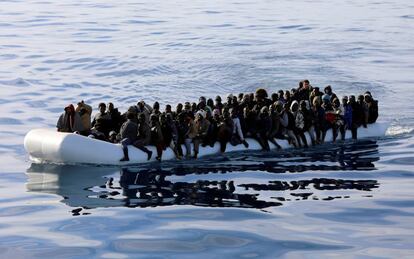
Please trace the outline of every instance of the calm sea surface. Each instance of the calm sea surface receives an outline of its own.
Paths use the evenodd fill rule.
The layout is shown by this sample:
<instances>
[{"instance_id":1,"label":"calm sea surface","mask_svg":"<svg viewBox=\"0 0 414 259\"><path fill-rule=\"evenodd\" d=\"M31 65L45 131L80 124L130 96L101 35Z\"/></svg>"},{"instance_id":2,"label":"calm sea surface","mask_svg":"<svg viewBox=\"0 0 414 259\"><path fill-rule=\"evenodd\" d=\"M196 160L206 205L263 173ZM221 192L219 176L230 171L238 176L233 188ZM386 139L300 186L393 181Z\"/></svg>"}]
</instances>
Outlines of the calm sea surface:
<instances>
[{"instance_id":1,"label":"calm sea surface","mask_svg":"<svg viewBox=\"0 0 414 259\"><path fill-rule=\"evenodd\" d=\"M0 21L0 258L58 258L81 257L121 258L132 257L169 258L274 258L280 256L291 258L352 257L377 258L413 258L414 251L414 2L407 0L327 1L136 1L25 1L1 1ZM267 153L249 152L188 162L171 162L126 168L44 165L31 164L23 147L23 138L30 129L53 126L66 104L85 100L96 108L99 102L114 102L122 111L142 99L150 103L158 99L162 106L183 101L196 101L200 95L212 97L229 93L250 92L261 86L273 91L295 87L304 78L310 79L312 85L322 87L330 83L338 94L359 94L369 89L380 104L380 120L392 123L386 137L299 150Z\"/></svg>"}]
</instances>

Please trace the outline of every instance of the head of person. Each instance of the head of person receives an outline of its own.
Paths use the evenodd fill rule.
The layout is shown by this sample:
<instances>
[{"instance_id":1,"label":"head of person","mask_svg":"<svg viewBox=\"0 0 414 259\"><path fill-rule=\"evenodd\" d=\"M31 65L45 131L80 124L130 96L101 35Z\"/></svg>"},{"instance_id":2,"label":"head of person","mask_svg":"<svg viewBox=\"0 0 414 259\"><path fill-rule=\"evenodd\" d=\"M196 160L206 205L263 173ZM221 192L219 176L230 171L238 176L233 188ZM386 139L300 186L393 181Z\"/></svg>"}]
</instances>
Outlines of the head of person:
<instances>
[{"instance_id":1,"label":"head of person","mask_svg":"<svg viewBox=\"0 0 414 259\"><path fill-rule=\"evenodd\" d=\"M208 105L211 109L212 108L214 107L214 103L213 99L209 98L208 100L207 98L207 107Z\"/></svg>"},{"instance_id":2,"label":"head of person","mask_svg":"<svg viewBox=\"0 0 414 259\"><path fill-rule=\"evenodd\" d=\"M245 94L243 97L243 101L241 102L245 103L249 103L250 101L250 95L249 94Z\"/></svg>"},{"instance_id":3,"label":"head of person","mask_svg":"<svg viewBox=\"0 0 414 259\"><path fill-rule=\"evenodd\" d=\"M106 104L104 103L100 103L98 107L100 112L101 113L105 113L106 109Z\"/></svg>"},{"instance_id":4,"label":"head of person","mask_svg":"<svg viewBox=\"0 0 414 259\"><path fill-rule=\"evenodd\" d=\"M279 100L279 97L277 93L272 93L271 98L273 103Z\"/></svg>"},{"instance_id":5,"label":"head of person","mask_svg":"<svg viewBox=\"0 0 414 259\"><path fill-rule=\"evenodd\" d=\"M245 93L239 93L238 96L238 101L241 102L243 100L244 94Z\"/></svg>"},{"instance_id":6,"label":"head of person","mask_svg":"<svg viewBox=\"0 0 414 259\"><path fill-rule=\"evenodd\" d=\"M309 89L310 84L309 80L305 79L304 81L303 79L303 86L305 89Z\"/></svg>"},{"instance_id":7,"label":"head of person","mask_svg":"<svg viewBox=\"0 0 414 259\"><path fill-rule=\"evenodd\" d=\"M320 91L319 87L314 87L312 91L314 93L316 94L314 95L319 95Z\"/></svg>"},{"instance_id":8,"label":"head of person","mask_svg":"<svg viewBox=\"0 0 414 259\"><path fill-rule=\"evenodd\" d=\"M173 122L173 118L172 113L166 113L166 121L170 123Z\"/></svg>"},{"instance_id":9,"label":"head of person","mask_svg":"<svg viewBox=\"0 0 414 259\"><path fill-rule=\"evenodd\" d=\"M159 120L161 124L165 124L167 120L167 118L165 113L162 113L161 115L160 113Z\"/></svg>"},{"instance_id":10,"label":"head of person","mask_svg":"<svg viewBox=\"0 0 414 259\"><path fill-rule=\"evenodd\" d=\"M114 110L114 104L111 102L109 102L108 105L108 111L111 112Z\"/></svg>"},{"instance_id":11,"label":"head of person","mask_svg":"<svg viewBox=\"0 0 414 259\"><path fill-rule=\"evenodd\" d=\"M137 105L141 111L145 108L145 102L142 100L138 102Z\"/></svg>"},{"instance_id":12,"label":"head of person","mask_svg":"<svg viewBox=\"0 0 414 259\"><path fill-rule=\"evenodd\" d=\"M300 109L303 110L307 110L307 102L305 100L301 100L299 104L300 105Z\"/></svg>"},{"instance_id":13,"label":"head of person","mask_svg":"<svg viewBox=\"0 0 414 259\"><path fill-rule=\"evenodd\" d=\"M278 93L278 95L279 99L283 99L284 97L284 91L283 90L279 90Z\"/></svg>"},{"instance_id":14,"label":"head of person","mask_svg":"<svg viewBox=\"0 0 414 259\"><path fill-rule=\"evenodd\" d=\"M135 118L135 114L131 112L127 112L126 116L128 120L133 120Z\"/></svg>"},{"instance_id":15,"label":"head of person","mask_svg":"<svg viewBox=\"0 0 414 259\"><path fill-rule=\"evenodd\" d=\"M230 104L232 103L233 99L233 94L228 94L227 97L227 103Z\"/></svg>"},{"instance_id":16,"label":"head of person","mask_svg":"<svg viewBox=\"0 0 414 259\"><path fill-rule=\"evenodd\" d=\"M296 94L297 90L296 88L292 88L290 92L292 97L293 96Z\"/></svg>"},{"instance_id":17,"label":"head of person","mask_svg":"<svg viewBox=\"0 0 414 259\"><path fill-rule=\"evenodd\" d=\"M232 103L234 104L238 104L238 97L237 96L233 96Z\"/></svg>"},{"instance_id":18,"label":"head of person","mask_svg":"<svg viewBox=\"0 0 414 259\"><path fill-rule=\"evenodd\" d=\"M217 120L218 120L218 119L220 115L220 110L218 109L214 109L213 112L213 118Z\"/></svg>"},{"instance_id":19,"label":"head of person","mask_svg":"<svg viewBox=\"0 0 414 259\"><path fill-rule=\"evenodd\" d=\"M289 111L290 109L289 103L285 103L283 106L284 110Z\"/></svg>"},{"instance_id":20,"label":"head of person","mask_svg":"<svg viewBox=\"0 0 414 259\"><path fill-rule=\"evenodd\" d=\"M303 83L305 82L301 81L300 81L298 85L298 89L301 89L303 87Z\"/></svg>"},{"instance_id":21,"label":"head of person","mask_svg":"<svg viewBox=\"0 0 414 259\"><path fill-rule=\"evenodd\" d=\"M165 107L165 113L171 113L172 112L172 108L171 105L167 104Z\"/></svg>"},{"instance_id":22,"label":"head of person","mask_svg":"<svg viewBox=\"0 0 414 259\"><path fill-rule=\"evenodd\" d=\"M217 104L221 104L222 101L221 96L217 95L215 98L216 105Z\"/></svg>"},{"instance_id":23,"label":"head of person","mask_svg":"<svg viewBox=\"0 0 414 259\"><path fill-rule=\"evenodd\" d=\"M181 112L183 108L183 104L182 103L178 103L176 107L176 113L181 113Z\"/></svg>"},{"instance_id":24,"label":"head of person","mask_svg":"<svg viewBox=\"0 0 414 259\"><path fill-rule=\"evenodd\" d=\"M75 112L75 108L74 107L72 104L67 105L64 109L65 113L73 114Z\"/></svg>"},{"instance_id":25,"label":"head of person","mask_svg":"<svg viewBox=\"0 0 414 259\"><path fill-rule=\"evenodd\" d=\"M299 107L299 105L297 101L295 101L297 100L293 101L290 107L290 109L293 113L294 112L298 111Z\"/></svg>"},{"instance_id":26,"label":"head of person","mask_svg":"<svg viewBox=\"0 0 414 259\"><path fill-rule=\"evenodd\" d=\"M268 97L268 95L267 91L263 88L258 88L260 89L257 89L255 93L255 97L256 101L262 101Z\"/></svg>"},{"instance_id":27,"label":"head of person","mask_svg":"<svg viewBox=\"0 0 414 259\"><path fill-rule=\"evenodd\" d=\"M200 96L199 99L199 103L203 103L206 104L206 97L202 96Z\"/></svg>"},{"instance_id":28,"label":"head of person","mask_svg":"<svg viewBox=\"0 0 414 259\"><path fill-rule=\"evenodd\" d=\"M347 105L348 103L348 97L347 96L343 96L342 99L342 103L343 105Z\"/></svg>"},{"instance_id":29,"label":"head of person","mask_svg":"<svg viewBox=\"0 0 414 259\"><path fill-rule=\"evenodd\" d=\"M358 102L362 103L364 100L364 96L363 95L359 95L358 98Z\"/></svg>"},{"instance_id":30,"label":"head of person","mask_svg":"<svg viewBox=\"0 0 414 259\"><path fill-rule=\"evenodd\" d=\"M370 95L366 93L364 95L364 101L367 103L371 103L372 102L372 98L371 95Z\"/></svg>"},{"instance_id":31,"label":"head of person","mask_svg":"<svg viewBox=\"0 0 414 259\"><path fill-rule=\"evenodd\" d=\"M139 122L142 123L146 123L146 117L144 113L140 113L138 117Z\"/></svg>"},{"instance_id":32,"label":"head of person","mask_svg":"<svg viewBox=\"0 0 414 259\"><path fill-rule=\"evenodd\" d=\"M356 99L354 95L350 95L349 98L349 103L352 104L356 102Z\"/></svg>"},{"instance_id":33,"label":"head of person","mask_svg":"<svg viewBox=\"0 0 414 259\"><path fill-rule=\"evenodd\" d=\"M284 99L289 100L291 96L291 92L287 90L286 90L284 95Z\"/></svg>"},{"instance_id":34,"label":"head of person","mask_svg":"<svg viewBox=\"0 0 414 259\"><path fill-rule=\"evenodd\" d=\"M187 111L191 111L191 106L190 102L185 102L184 107L185 110Z\"/></svg>"},{"instance_id":35,"label":"head of person","mask_svg":"<svg viewBox=\"0 0 414 259\"><path fill-rule=\"evenodd\" d=\"M154 102L153 106L153 110L158 111L160 110L160 105L157 101L155 102Z\"/></svg>"},{"instance_id":36,"label":"head of person","mask_svg":"<svg viewBox=\"0 0 414 259\"><path fill-rule=\"evenodd\" d=\"M326 86L324 89L324 93L328 95L331 95L332 93L332 89L330 85Z\"/></svg>"},{"instance_id":37,"label":"head of person","mask_svg":"<svg viewBox=\"0 0 414 259\"><path fill-rule=\"evenodd\" d=\"M193 102L191 105L191 109L194 113L197 109L197 103Z\"/></svg>"},{"instance_id":38,"label":"head of person","mask_svg":"<svg viewBox=\"0 0 414 259\"><path fill-rule=\"evenodd\" d=\"M155 123L159 122L159 118L158 115L154 114L151 114L150 119L151 123Z\"/></svg>"}]
</instances>

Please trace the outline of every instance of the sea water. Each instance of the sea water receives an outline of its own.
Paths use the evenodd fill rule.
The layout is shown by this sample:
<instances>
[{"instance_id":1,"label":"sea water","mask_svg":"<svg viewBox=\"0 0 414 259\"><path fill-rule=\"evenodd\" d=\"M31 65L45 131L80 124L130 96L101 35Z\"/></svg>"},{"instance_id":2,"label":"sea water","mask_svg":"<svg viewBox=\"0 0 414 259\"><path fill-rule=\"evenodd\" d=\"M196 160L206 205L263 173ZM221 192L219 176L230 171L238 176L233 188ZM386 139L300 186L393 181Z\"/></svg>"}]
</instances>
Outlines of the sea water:
<instances>
[{"instance_id":1,"label":"sea water","mask_svg":"<svg viewBox=\"0 0 414 259\"><path fill-rule=\"evenodd\" d=\"M166 258L274 258L280 256L295 258L347 257L410 258L414 252L414 169L414 90L414 4L410 1L327 1L243 1L25 1L1 1L0 21L0 258L63 258L82 257L120 258L133 257ZM162 105L197 101L199 96L213 97L230 93L253 92L260 86L271 92L293 88L303 79L309 79L312 85L322 88L330 83L338 95L357 95L369 90L379 102L380 120L392 123L386 137L326 145L311 148L276 152L249 152L216 156L196 161L170 162L125 168L70 165L31 164L23 146L24 135L32 128L53 128L59 115L67 104L83 100L93 106L96 113L99 102L113 102L122 112L141 99L150 104L157 100Z\"/></svg>"}]
</instances>

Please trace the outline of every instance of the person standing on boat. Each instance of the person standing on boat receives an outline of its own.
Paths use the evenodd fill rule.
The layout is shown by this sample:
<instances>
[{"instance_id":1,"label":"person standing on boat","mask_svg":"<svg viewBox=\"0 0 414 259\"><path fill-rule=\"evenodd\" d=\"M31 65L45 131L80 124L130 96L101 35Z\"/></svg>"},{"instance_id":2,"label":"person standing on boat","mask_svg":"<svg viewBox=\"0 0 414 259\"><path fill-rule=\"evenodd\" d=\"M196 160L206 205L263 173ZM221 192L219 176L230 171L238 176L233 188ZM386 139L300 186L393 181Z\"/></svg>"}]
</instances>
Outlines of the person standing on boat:
<instances>
[{"instance_id":1,"label":"person standing on boat","mask_svg":"<svg viewBox=\"0 0 414 259\"><path fill-rule=\"evenodd\" d=\"M82 124L81 118L78 112L76 112L74 106L71 104L64 108L64 113L61 114L57 122L57 131L62 132L80 132L84 131L84 128Z\"/></svg>"},{"instance_id":2,"label":"person standing on boat","mask_svg":"<svg viewBox=\"0 0 414 259\"><path fill-rule=\"evenodd\" d=\"M148 135L151 136L145 126L147 125L145 120L145 115L140 115L140 122L142 122L141 131L138 139L138 125L131 120L135 117L135 113L129 112L127 114L127 121L122 124L120 131L121 139L121 143L124 155L124 157L119 161L129 161L128 149L128 145L132 145L143 151L147 153L147 160L151 160L152 152L148 149L143 145L148 143Z\"/></svg>"}]
</instances>

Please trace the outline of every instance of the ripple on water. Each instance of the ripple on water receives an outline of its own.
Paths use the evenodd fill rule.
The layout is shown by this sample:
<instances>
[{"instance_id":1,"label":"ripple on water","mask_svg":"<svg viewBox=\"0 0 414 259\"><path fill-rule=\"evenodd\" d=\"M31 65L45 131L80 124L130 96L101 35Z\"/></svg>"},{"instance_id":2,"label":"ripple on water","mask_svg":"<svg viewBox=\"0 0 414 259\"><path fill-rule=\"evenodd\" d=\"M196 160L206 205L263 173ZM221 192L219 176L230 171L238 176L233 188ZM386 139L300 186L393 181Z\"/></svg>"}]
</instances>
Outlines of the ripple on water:
<instances>
[{"instance_id":1,"label":"ripple on water","mask_svg":"<svg viewBox=\"0 0 414 259\"><path fill-rule=\"evenodd\" d=\"M22 121L14 118L6 117L0 117L0 125L21 125L23 124Z\"/></svg>"},{"instance_id":2,"label":"ripple on water","mask_svg":"<svg viewBox=\"0 0 414 259\"><path fill-rule=\"evenodd\" d=\"M290 252L297 251L337 250L351 249L351 246L324 244L314 242L285 240L279 239L272 239L246 232L236 231L203 230L195 229L182 229L179 231L187 233L186 237L176 236L175 231L168 231L165 235L171 237L165 238L155 238L151 237L147 239L142 238L132 239L121 239L112 241L111 245L116 252L127 253L132 253L137 255L152 252L156 252L160 255L167 255L171 253L178 255L187 257L193 255L196 251L199 256L210 256L213 254L218 254L223 255L228 254L237 257L269 258L284 255Z\"/></svg>"}]
</instances>

